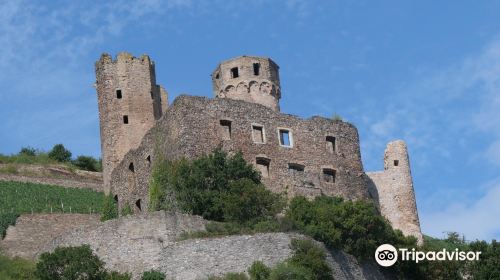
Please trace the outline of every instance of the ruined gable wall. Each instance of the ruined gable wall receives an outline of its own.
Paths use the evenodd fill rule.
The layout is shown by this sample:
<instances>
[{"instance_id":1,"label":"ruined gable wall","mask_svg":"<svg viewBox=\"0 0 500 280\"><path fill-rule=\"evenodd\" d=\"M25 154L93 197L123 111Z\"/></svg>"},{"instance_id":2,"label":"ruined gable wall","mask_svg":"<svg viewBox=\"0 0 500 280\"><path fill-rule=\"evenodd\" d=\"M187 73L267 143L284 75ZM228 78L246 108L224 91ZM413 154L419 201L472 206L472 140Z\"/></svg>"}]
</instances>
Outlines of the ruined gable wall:
<instances>
[{"instance_id":1,"label":"ruined gable wall","mask_svg":"<svg viewBox=\"0 0 500 280\"><path fill-rule=\"evenodd\" d=\"M193 158L210 153L220 144L227 151L236 152L241 150L245 159L252 164L256 164L256 157L262 157L269 160L269 177L263 179L264 184L274 192L286 192L291 196L297 194L312 196L320 194L335 195L350 199L369 198L360 157L358 133L355 127L348 123L316 117L304 120L294 116L280 113L261 105L230 99L213 99L189 96L179 96L168 110L157 126L148 132L139 148L128 153L112 174L112 192L118 195L120 202L127 201L132 204L141 198L143 210L147 202L151 166L145 159L154 153L154 147L159 148L168 160L182 157ZM278 131L281 127L290 130L293 144L291 148L281 146ZM263 127L265 138L265 143L255 143L252 134L252 127L255 123ZM231 140L224 140L221 120L231 121ZM323 178L323 168L336 170L335 183L326 182ZM291 174L287 165L291 163L304 166L304 173ZM335 136L337 147L333 153L328 150L326 136ZM129 167L131 162L134 166L133 177Z\"/></svg>"},{"instance_id":2,"label":"ruined gable wall","mask_svg":"<svg viewBox=\"0 0 500 280\"><path fill-rule=\"evenodd\" d=\"M406 144L400 140L398 141L390 142L387 146L384 156L384 171L366 173L368 177L368 185L371 193L377 202L382 215L386 217L394 228L399 229L406 235L411 235L417 237L419 243L423 243L423 237L421 232L414 190Z\"/></svg>"}]
</instances>

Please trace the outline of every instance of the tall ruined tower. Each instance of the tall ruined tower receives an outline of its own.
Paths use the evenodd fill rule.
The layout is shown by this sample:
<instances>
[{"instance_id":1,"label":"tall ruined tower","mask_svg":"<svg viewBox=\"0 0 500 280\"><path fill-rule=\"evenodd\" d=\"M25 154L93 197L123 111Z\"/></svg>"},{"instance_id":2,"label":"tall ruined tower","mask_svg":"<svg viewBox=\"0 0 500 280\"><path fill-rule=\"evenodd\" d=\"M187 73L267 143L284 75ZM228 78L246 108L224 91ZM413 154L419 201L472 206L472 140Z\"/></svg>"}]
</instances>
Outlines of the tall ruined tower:
<instances>
[{"instance_id":1,"label":"tall ruined tower","mask_svg":"<svg viewBox=\"0 0 500 280\"><path fill-rule=\"evenodd\" d=\"M95 64L96 78L96 84L99 112L104 187L105 193L109 193L111 173L129 150L137 148L146 132L155 125L155 120L159 119L168 106L167 93L163 88L156 84L155 69L154 62L146 55L137 58L127 53L120 53L115 60L108 54L103 54Z\"/></svg>"},{"instance_id":2,"label":"tall ruined tower","mask_svg":"<svg viewBox=\"0 0 500 280\"><path fill-rule=\"evenodd\" d=\"M212 79L214 95L219 98L228 98L242 100L263 105L273 109L279 112L279 100L281 97L281 92L279 74L279 67L275 62L268 58L248 56L241 56L220 63L212 74Z\"/></svg>"},{"instance_id":3,"label":"tall ruined tower","mask_svg":"<svg viewBox=\"0 0 500 280\"><path fill-rule=\"evenodd\" d=\"M384 171L380 172L371 172L367 174L374 185L374 196L378 198L381 214L386 217L394 228L399 229L406 235L411 235L417 237L419 244L423 242L418 215L414 189L410 167L409 158L405 141L398 140L388 143L384 155Z\"/></svg>"}]
</instances>

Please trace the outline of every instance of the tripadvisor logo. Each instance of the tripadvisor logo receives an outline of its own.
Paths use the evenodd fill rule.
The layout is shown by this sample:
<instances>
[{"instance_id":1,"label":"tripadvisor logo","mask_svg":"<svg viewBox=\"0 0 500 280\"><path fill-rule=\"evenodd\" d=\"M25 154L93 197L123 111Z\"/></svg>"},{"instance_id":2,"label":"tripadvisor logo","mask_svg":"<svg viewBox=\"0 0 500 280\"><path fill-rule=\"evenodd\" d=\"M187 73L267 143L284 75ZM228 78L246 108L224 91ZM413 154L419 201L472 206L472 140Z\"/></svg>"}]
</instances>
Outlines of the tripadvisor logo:
<instances>
[{"instance_id":1,"label":"tripadvisor logo","mask_svg":"<svg viewBox=\"0 0 500 280\"><path fill-rule=\"evenodd\" d=\"M375 259L378 264L382 266L387 267L394 265L398 260L405 261L413 261L417 263L424 260L431 261L469 261L478 261L481 252L465 251L460 251L457 249L450 251L443 249L439 251L418 251L414 249L401 248L397 249L393 246L389 244L383 244L378 247L375 252Z\"/></svg>"}]
</instances>

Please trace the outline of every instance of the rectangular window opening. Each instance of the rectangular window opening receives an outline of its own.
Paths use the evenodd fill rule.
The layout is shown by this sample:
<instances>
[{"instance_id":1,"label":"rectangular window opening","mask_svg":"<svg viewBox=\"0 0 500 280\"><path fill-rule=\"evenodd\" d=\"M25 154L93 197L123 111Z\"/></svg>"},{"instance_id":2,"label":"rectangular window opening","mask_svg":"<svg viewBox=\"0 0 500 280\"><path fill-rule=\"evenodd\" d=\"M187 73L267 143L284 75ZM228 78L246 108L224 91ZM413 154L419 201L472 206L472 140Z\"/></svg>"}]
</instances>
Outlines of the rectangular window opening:
<instances>
[{"instance_id":1,"label":"rectangular window opening","mask_svg":"<svg viewBox=\"0 0 500 280\"><path fill-rule=\"evenodd\" d=\"M260 64L258 63L253 63L253 71L255 76L258 76L260 73Z\"/></svg>"},{"instance_id":2,"label":"rectangular window opening","mask_svg":"<svg viewBox=\"0 0 500 280\"><path fill-rule=\"evenodd\" d=\"M394 166L398 166L399 164L399 160L394 160Z\"/></svg>"},{"instance_id":3,"label":"rectangular window opening","mask_svg":"<svg viewBox=\"0 0 500 280\"><path fill-rule=\"evenodd\" d=\"M231 68L231 77L234 78L238 78L239 76L239 74L238 67L233 67L235 68Z\"/></svg>"},{"instance_id":4,"label":"rectangular window opening","mask_svg":"<svg viewBox=\"0 0 500 280\"><path fill-rule=\"evenodd\" d=\"M326 139L328 151L331 153L334 153L336 150L336 138L332 136L327 136Z\"/></svg>"},{"instance_id":5,"label":"rectangular window opening","mask_svg":"<svg viewBox=\"0 0 500 280\"><path fill-rule=\"evenodd\" d=\"M231 121L227 120L220 120L220 124L222 131L222 136L223 140L231 140Z\"/></svg>"},{"instance_id":6,"label":"rectangular window opening","mask_svg":"<svg viewBox=\"0 0 500 280\"><path fill-rule=\"evenodd\" d=\"M262 158L260 157L256 159L257 168L260 172L263 178L268 178L269 176L269 170L270 160L266 158Z\"/></svg>"},{"instance_id":7,"label":"rectangular window opening","mask_svg":"<svg viewBox=\"0 0 500 280\"><path fill-rule=\"evenodd\" d=\"M304 173L304 171L305 167L302 165L294 163L290 163L289 165L288 163L288 170L289 174L294 175L300 175Z\"/></svg>"},{"instance_id":8,"label":"rectangular window opening","mask_svg":"<svg viewBox=\"0 0 500 280\"><path fill-rule=\"evenodd\" d=\"M124 124L128 124L129 122L128 116L126 115L124 115L123 118L123 122Z\"/></svg>"},{"instance_id":9,"label":"rectangular window opening","mask_svg":"<svg viewBox=\"0 0 500 280\"><path fill-rule=\"evenodd\" d=\"M290 147L292 146L291 143L290 131L288 130L280 129L279 132L280 145Z\"/></svg>"},{"instance_id":10,"label":"rectangular window opening","mask_svg":"<svg viewBox=\"0 0 500 280\"><path fill-rule=\"evenodd\" d=\"M331 183L335 183L336 177L336 170L332 169L331 169L325 168L327 169L323 169L323 180L326 182Z\"/></svg>"},{"instance_id":11,"label":"rectangular window opening","mask_svg":"<svg viewBox=\"0 0 500 280\"><path fill-rule=\"evenodd\" d=\"M256 143L264 143L264 133L263 128L262 126L252 125L252 133L253 141Z\"/></svg>"},{"instance_id":12,"label":"rectangular window opening","mask_svg":"<svg viewBox=\"0 0 500 280\"><path fill-rule=\"evenodd\" d=\"M116 90L116 93L117 99L122 99L122 91L120 90Z\"/></svg>"}]
</instances>

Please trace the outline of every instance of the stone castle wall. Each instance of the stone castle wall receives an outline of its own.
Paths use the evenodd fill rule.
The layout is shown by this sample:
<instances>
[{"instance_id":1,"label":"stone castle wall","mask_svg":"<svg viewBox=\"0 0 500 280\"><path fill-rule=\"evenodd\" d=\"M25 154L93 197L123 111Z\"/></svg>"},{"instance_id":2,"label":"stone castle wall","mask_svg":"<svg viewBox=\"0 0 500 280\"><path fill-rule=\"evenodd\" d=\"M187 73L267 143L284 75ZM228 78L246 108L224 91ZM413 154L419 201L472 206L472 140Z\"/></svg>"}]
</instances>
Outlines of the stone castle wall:
<instances>
[{"instance_id":1,"label":"stone castle wall","mask_svg":"<svg viewBox=\"0 0 500 280\"><path fill-rule=\"evenodd\" d=\"M263 172L263 183L271 190L277 192L286 192L291 196L299 194L307 196L315 196L319 194L340 196L349 199L359 199L368 198L368 193L363 175L363 168L360 155L357 129L349 123L317 117L305 120L291 115L282 114L262 105L229 99L213 99L189 96L179 96L155 127L147 133L138 149L130 151L112 173L111 191L118 196L120 207L124 201L134 206L140 200L141 210L148 205L148 189L152 165L155 159L155 147L166 159L187 158L195 158L211 152L220 144L224 150L231 152L241 151L245 159ZM291 146L280 145L279 129L285 129L289 132ZM262 137L256 137L253 127L261 127Z\"/></svg>"},{"instance_id":2,"label":"stone castle wall","mask_svg":"<svg viewBox=\"0 0 500 280\"><path fill-rule=\"evenodd\" d=\"M162 111L166 106L166 91L156 84L154 64L147 55L137 58L127 53L120 53L114 61L110 55L103 54L95 66L96 72L96 85L98 100L100 124L104 187L105 192L109 192L111 172L129 150L137 148L145 133L154 126L155 120L161 117Z\"/></svg>"},{"instance_id":3,"label":"stone castle wall","mask_svg":"<svg viewBox=\"0 0 500 280\"><path fill-rule=\"evenodd\" d=\"M384 156L384 171L367 173L368 179L368 186L372 195L378 203L381 214L387 218L393 227L401 230L406 235L416 236L420 244L423 242L423 237L421 232L417 209L415 196L406 144L400 140L391 142L387 146Z\"/></svg>"}]
</instances>

